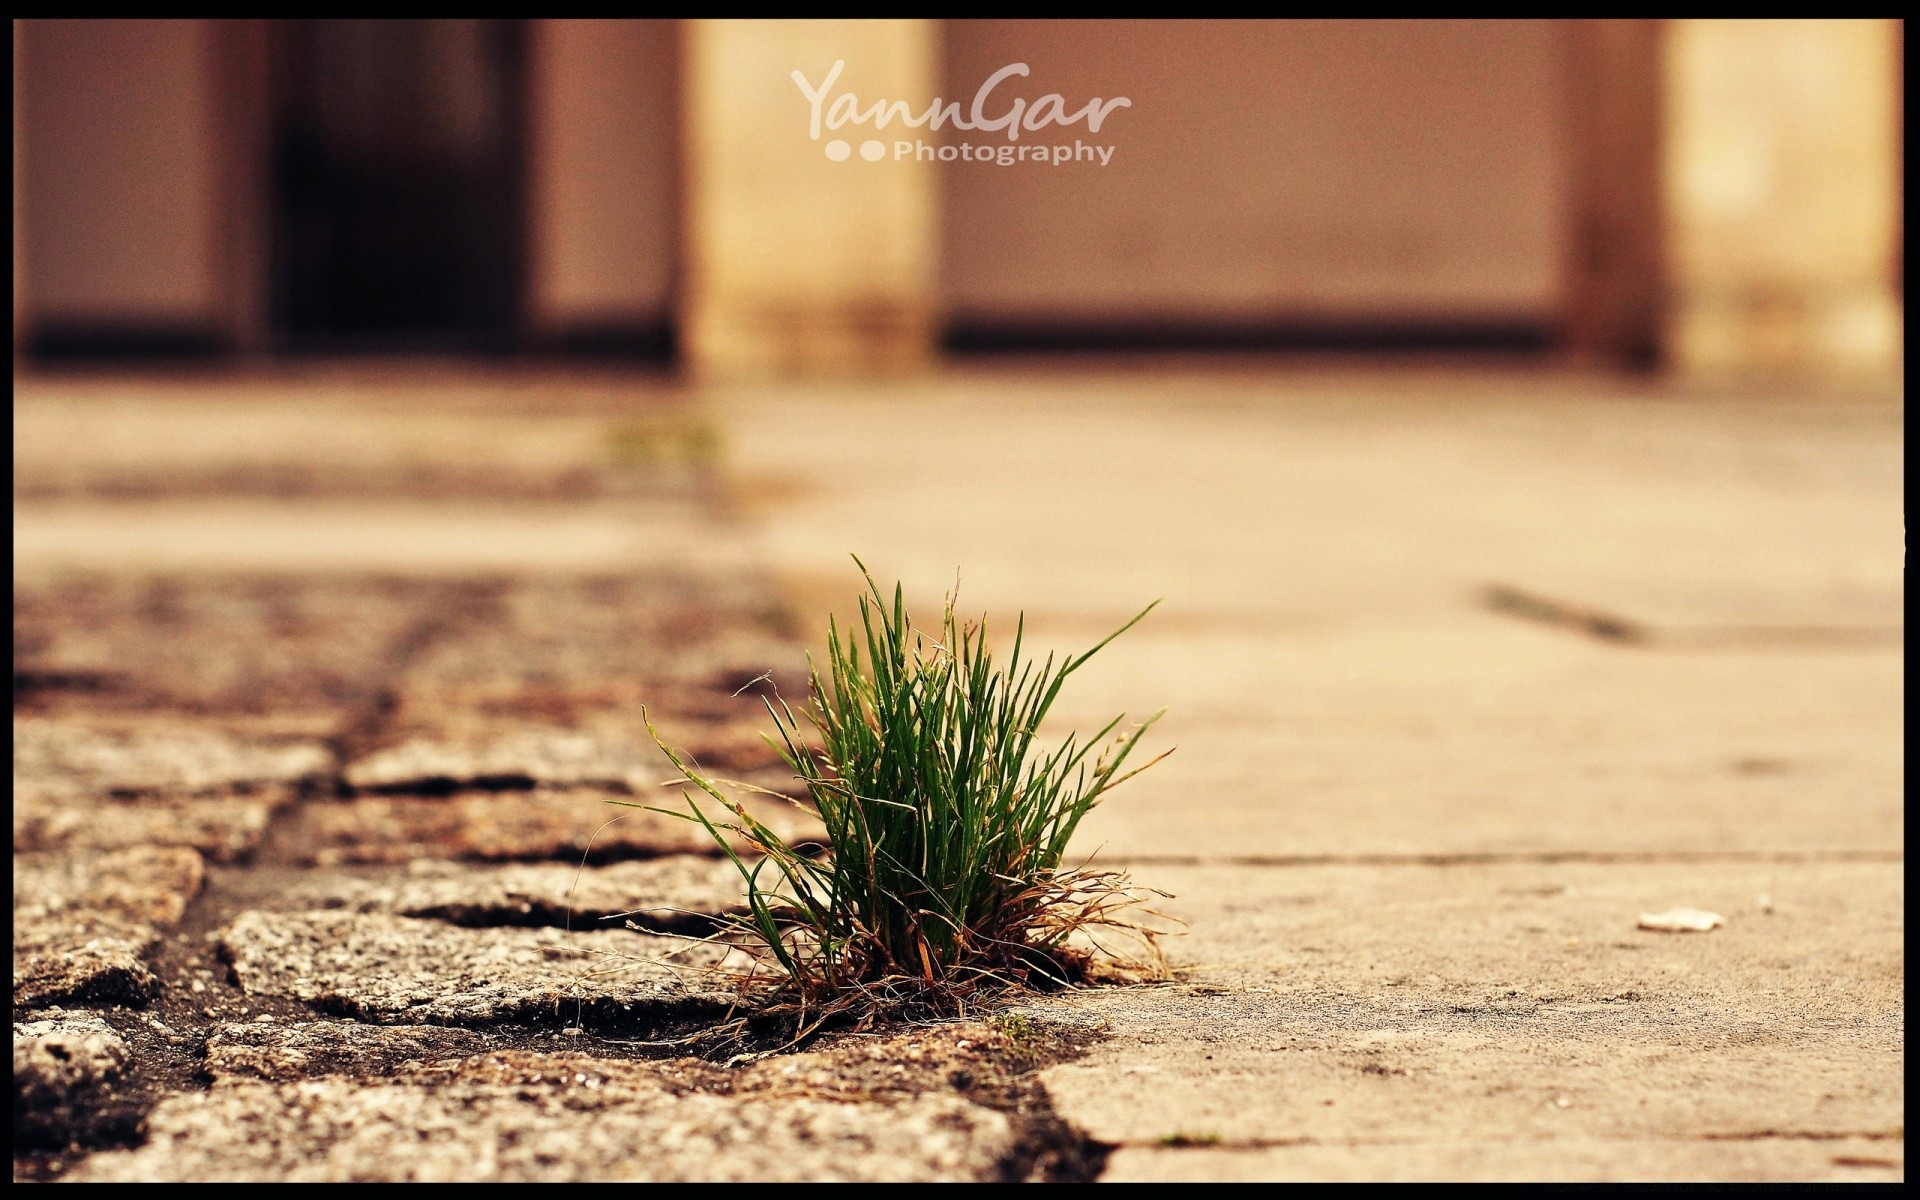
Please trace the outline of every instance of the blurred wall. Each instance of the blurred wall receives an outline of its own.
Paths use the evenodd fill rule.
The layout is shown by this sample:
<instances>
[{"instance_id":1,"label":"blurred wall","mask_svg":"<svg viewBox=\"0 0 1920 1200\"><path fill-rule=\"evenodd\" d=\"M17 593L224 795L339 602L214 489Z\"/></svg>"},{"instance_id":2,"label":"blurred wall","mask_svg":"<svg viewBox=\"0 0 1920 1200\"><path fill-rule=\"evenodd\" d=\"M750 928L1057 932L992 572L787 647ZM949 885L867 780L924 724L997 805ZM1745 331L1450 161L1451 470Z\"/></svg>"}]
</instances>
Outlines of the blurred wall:
<instances>
[{"instance_id":1,"label":"blurred wall","mask_svg":"<svg viewBox=\"0 0 1920 1200\"><path fill-rule=\"evenodd\" d=\"M1652 366L1659 361L1666 282L1667 233L1662 210L1663 66L1664 22L1649 18L1582 18L1563 21L1568 95L1565 106L1568 205L1565 301L1556 333L1558 348L1569 360L1596 365Z\"/></svg>"},{"instance_id":2,"label":"blurred wall","mask_svg":"<svg viewBox=\"0 0 1920 1200\"><path fill-rule=\"evenodd\" d=\"M1070 110L1091 96L1131 98L1095 136L1078 126L1035 136L1111 143L1111 164L1026 168L958 162L942 166L943 299L952 318L985 323L1177 320L1392 322L1549 321L1561 300L1565 162L1561 129L1566 63L1553 21L946 21L942 97L969 100L982 81L1007 63L1028 62L1032 76L1009 80L995 95L1065 94Z\"/></svg>"},{"instance_id":3,"label":"blurred wall","mask_svg":"<svg viewBox=\"0 0 1920 1200\"><path fill-rule=\"evenodd\" d=\"M529 42L528 150L530 271L526 312L535 338L605 335L667 323L673 306L679 220L676 126L678 89L674 22L667 20L567 20L532 21Z\"/></svg>"},{"instance_id":4,"label":"blurred wall","mask_svg":"<svg viewBox=\"0 0 1920 1200\"><path fill-rule=\"evenodd\" d=\"M1898 361L1903 330L1898 287L1889 276L1901 237L1901 23L1842 19L1770 20L1685 20L1668 22L1665 67L1664 218L1669 231L1669 341L1675 363L1700 375L1756 371L1875 375Z\"/></svg>"},{"instance_id":5,"label":"blurred wall","mask_svg":"<svg viewBox=\"0 0 1920 1200\"><path fill-rule=\"evenodd\" d=\"M818 88L843 61L835 94L925 104L936 86L937 30L930 19L749 20L701 19L685 21L687 271L680 315L682 346L694 372L711 377L874 373L925 368L932 355L936 227L933 163L888 158L880 142L849 128L849 137L884 153L870 161L827 128L812 130L809 105L791 75L798 70Z\"/></svg>"},{"instance_id":6,"label":"blurred wall","mask_svg":"<svg viewBox=\"0 0 1920 1200\"><path fill-rule=\"evenodd\" d=\"M576 344L580 336L674 332L696 372L861 372L925 364L943 327L1079 332L1208 327L1282 336L1299 329L1537 328L1601 364L1656 363L1705 372L1884 375L1902 362L1901 24L1889 20L1057 22L1016 21L541 21L527 22L525 83L511 104L526 154L499 252L527 263L513 284L516 329L490 345ZM285 123L281 21L28 20L15 23L15 338L43 347L268 349L285 337L268 305L274 131ZM806 104L787 74L800 66L819 79L838 58L848 62L840 89L922 105L936 95L966 105L986 77L1013 61L1033 68L999 95L1130 98L1099 133L1050 127L1026 142L1098 141L1115 151L1110 166L831 159L806 130ZM948 130L933 140L1004 143L1002 134Z\"/></svg>"},{"instance_id":7,"label":"blurred wall","mask_svg":"<svg viewBox=\"0 0 1920 1200\"><path fill-rule=\"evenodd\" d=\"M25 212L24 264L33 320L48 327L131 327L209 337L227 324L230 289L226 271L215 22L200 20L35 20L23 38L17 91L23 122L20 163Z\"/></svg>"}]
</instances>

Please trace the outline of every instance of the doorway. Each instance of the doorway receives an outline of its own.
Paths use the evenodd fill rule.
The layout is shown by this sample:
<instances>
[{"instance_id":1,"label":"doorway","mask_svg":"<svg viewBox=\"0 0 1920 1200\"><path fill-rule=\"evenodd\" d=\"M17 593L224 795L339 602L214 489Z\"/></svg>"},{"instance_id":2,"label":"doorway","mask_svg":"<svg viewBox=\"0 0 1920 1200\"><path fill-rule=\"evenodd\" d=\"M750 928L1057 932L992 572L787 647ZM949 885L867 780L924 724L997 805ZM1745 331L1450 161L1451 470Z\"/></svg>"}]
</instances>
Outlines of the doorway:
<instances>
[{"instance_id":1,"label":"doorway","mask_svg":"<svg viewBox=\"0 0 1920 1200\"><path fill-rule=\"evenodd\" d=\"M522 239L525 23L498 19L300 19L276 23L271 325L280 348L292 351L511 351L524 276Z\"/></svg>"}]
</instances>

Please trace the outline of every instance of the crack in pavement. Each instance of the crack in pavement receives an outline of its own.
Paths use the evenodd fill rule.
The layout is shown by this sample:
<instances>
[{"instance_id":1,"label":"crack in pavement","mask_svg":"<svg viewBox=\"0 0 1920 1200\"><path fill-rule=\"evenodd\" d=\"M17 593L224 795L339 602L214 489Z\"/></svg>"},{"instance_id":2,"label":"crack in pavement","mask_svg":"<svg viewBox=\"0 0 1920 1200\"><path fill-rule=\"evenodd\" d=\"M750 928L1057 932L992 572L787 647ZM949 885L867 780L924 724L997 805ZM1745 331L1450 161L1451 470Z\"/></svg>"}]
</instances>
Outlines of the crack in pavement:
<instances>
[{"instance_id":1,"label":"crack in pavement","mask_svg":"<svg viewBox=\"0 0 1920 1200\"><path fill-rule=\"evenodd\" d=\"M1248 1150L1305 1147L1353 1147L1444 1146L1464 1143L1412 1138L1324 1138L1312 1137L1227 1139L1201 1135L1177 1136L1153 1141L1125 1141L1119 1145L1171 1149L1195 1149ZM1631 1145L1652 1142L1680 1144L1708 1142L1785 1141L1904 1141L1904 1130L1769 1130L1737 1131L1664 1137L1584 1137L1585 1141ZM1533 1144L1534 1139L1478 1139L1464 1144Z\"/></svg>"},{"instance_id":2,"label":"crack in pavement","mask_svg":"<svg viewBox=\"0 0 1920 1200\"><path fill-rule=\"evenodd\" d=\"M1280 868L1335 866L1448 866L1590 864L1785 863L1903 863L1903 850L1852 850L1766 851L1632 851L1602 852L1574 851L1426 853L1388 853L1206 856L1196 855L1125 855L1105 857L1102 861L1115 866L1262 867Z\"/></svg>"}]
</instances>

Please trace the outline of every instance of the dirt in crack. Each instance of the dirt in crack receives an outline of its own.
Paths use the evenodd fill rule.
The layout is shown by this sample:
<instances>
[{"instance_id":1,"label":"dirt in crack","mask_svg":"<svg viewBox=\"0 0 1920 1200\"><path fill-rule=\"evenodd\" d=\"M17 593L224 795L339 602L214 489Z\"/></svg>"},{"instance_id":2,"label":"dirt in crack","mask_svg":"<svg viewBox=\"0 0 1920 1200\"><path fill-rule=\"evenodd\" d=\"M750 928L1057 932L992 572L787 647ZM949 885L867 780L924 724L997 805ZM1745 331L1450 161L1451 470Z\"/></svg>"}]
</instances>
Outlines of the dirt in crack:
<instances>
[{"instance_id":1,"label":"dirt in crack","mask_svg":"<svg viewBox=\"0 0 1920 1200\"><path fill-rule=\"evenodd\" d=\"M570 1003L539 1022L408 1030L362 1022L343 1022L344 1052L332 1062L315 1055L300 1077L333 1074L373 1081L403 1078L427 1064L507 1052L643 1061L687 1091L738 1097L803 1093L855 1104L876 1104L928 1094L947 1093L1006 1115L1015 1141L994 1169L1001 1180L1087 1181L1097 1178L1112 1148L1088 1138L1058 1118L1038 1074L1047 1067L1079 1056L1104 1035L1097 1029L1058 1022L1037 1009L966 1021L865 1034L828 1033L795 1048L764 1037L757 1053L740 1054L741 1043L699 1038L712 1027L713 1015L628 1024L590 1020L587 1029L569 1033L575 1011ZM211 868L205 887L151 961L163 989L146 1010L112 1009L98 1013L129 1044L130 1062L111 1099L60 1143L16 1137L15 1175L30 1180L55 1180L88 1152L140 1144L144 1114L165 1097L209 1088L208 1042L256 1039L268 1045L329 1023L328 1015L296 1001L245 993L217 952L213 938L246 911L298 910L303 889L319 871L267 866ZM390 1041L356 1031L412 1034Z\"/></svg>"},{"instance_id":2,"label":"dirt in crack","mask_svg":"<svg viewBox=\"0 0 1920 1200\"><path fill-rule=\"evenodd\" d=\"M80 1010L103 1021L126 1045L126 1062L104 1092L61 1110L62 1120L23 1121L16 1079L15 1178L56 1180L92 1151L141 1144L149 1112L168 1097L204 1091L236 1062L230 1048L298 1048L312 1060L284 1078L417 1079L425 1064L509 1052L641 1061L699 1091L747 1098L792 1086L775 1068L799 1061L814 1093L856 1104L944 1092L1006 1114L1016 1137L994 1170L1005 1179L1083 1180L1096 1177L1109 1149L1078 1134L1054 1114L1038 1073L1076 1054L1096 1035L1022 1018L822 1036L799 1048L761 1042L754 1059L738 1059L739 1045L689 1041L716 1021L710 1004L623 1018L616 1008L588 1009L587 1028L569 1033L581 1010L565 1000L538 1013L516 1008L499 1019L406 1026L340 1019L318 1005L242 989L216 939L246 912L294 914L347 907L355 901L316 898L314 884L356 881L385 886L409 878L407 861L312 864L311 847L291 845L301 811L355 797L396 805L453 803L419 784L356 790L346 786L346 770L396 737L408 668L502 614L507 581L477 579L445 584L408 584L389 599L414 615L394 622L380 644L311 663L201 678L167 657L134 655L125 675L92 677L16 665L16 709L58 720L98 713L165 713L218 728L291 705L305 722L324 721L330 766L296 785L292 804L274 810L246 862L209 864L204 885L146 961L161 985L147 1006ZM465 897L403 914L456 936L496 927L570 929L613 941L637 935L536 897L521 910ZM702 683L676 685L662 711L683 708L691 722L717 728L753 699L734 694L760 675L730 667ZM153 628L149 589L134 589L106 615L141 634L135 648L169 645L165 630ZM439 790L496 796L503 805L523 791L547 801L555 789L503 773ZM512 862L571 866L579 860L570 848L494 858L466 845L458 869L488 871ZM654 932L705 933L711 916L640 913L631 919ZM596 864L675 856L682 851L632 842L595 852ZM281 586L248 583L212 593L241 608ZM771 617L721 606L721 620L779 633ZM286 617L292 628L333 619L317 607ZM42 616L51 629L63 607L48 601ZM58 1014L43 1010L17 1014L22 1022ZM192 646L218 644L202 629ZM405 1014L380 1014L380 1022L409 1020ZM578 799L592 809L590 787Z\"/></svg>"}]
</instances>

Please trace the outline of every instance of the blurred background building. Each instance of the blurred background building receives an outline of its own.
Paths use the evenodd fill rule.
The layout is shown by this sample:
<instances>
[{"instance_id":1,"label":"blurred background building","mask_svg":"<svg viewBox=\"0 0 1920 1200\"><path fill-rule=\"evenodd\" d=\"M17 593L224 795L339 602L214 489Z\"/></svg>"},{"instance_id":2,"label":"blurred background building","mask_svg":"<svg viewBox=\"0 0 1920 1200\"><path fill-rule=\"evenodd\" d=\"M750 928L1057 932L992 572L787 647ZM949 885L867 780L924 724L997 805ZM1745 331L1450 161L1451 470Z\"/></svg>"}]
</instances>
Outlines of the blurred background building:
<instances>
[{"instance_id":1,"label":"blurred background building","mask_svg":"<svg viewBox=\"0 0 1920 1200\"><path fill-rule=\"evenodd\" d=\"M14 22L14 339L30 362L98 356L426 352L489 355L611 354L676 362L700 379L914 370L947 354L1019 349L1338 346L1496 349L1594 364L1828 379L1889 376L1900 368L1902 34L1898 21L1390 21L31 20ZM1002 65L1030 64L998 97L1129 98L1096 135L1079 125L1029 132L1025 144L1104 143L1111 162L1037 166L893 157L895 136L1005 144L1005 135L882 131L884 159L829 157L791 72L818 81L844 61L834 91L923 109L936 97L965 102Z\"/></svg>"}]
</instances>

